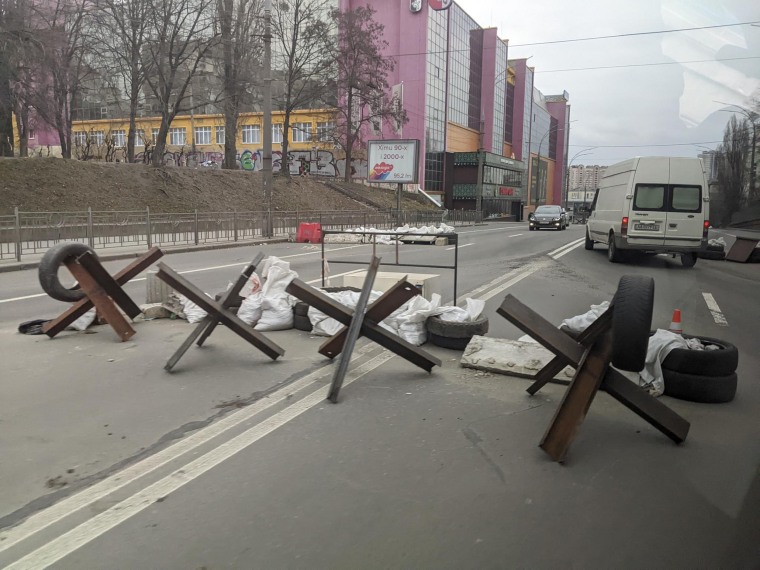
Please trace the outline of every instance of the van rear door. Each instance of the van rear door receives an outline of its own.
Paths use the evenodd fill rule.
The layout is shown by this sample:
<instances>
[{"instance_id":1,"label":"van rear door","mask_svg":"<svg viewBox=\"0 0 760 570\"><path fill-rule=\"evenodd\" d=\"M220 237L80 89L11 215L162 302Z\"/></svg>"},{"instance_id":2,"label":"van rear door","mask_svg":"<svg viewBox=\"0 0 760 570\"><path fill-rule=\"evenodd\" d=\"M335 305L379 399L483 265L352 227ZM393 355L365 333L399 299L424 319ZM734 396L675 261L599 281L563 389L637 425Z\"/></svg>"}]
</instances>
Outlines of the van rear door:
<instances>
[{"instance_id":1,"label":"van rear door","mask_svg":"<svg viewBox=\"0 0 760 570\"><path fill-rule=\"evenodd\" d=\"M699 247L702 239L705 220L702 197L702 189L700 185L672 184L670 192L670 205L667 217L665 239L667 246L682 247Z\"/></svg>"},{"instance_id":2,"label":"van rear door","mask_svg":"<svg viewBox=\"0 0 760 570\"><path fill-rule=\"evenodd\" d=\"M655 183L639 183L635 185L631 204L628 225L628 243L632 245L645 245L659 246L664 245L666 228L668 201L668 191L667 184Z\"/></svg>"}]
</instances>

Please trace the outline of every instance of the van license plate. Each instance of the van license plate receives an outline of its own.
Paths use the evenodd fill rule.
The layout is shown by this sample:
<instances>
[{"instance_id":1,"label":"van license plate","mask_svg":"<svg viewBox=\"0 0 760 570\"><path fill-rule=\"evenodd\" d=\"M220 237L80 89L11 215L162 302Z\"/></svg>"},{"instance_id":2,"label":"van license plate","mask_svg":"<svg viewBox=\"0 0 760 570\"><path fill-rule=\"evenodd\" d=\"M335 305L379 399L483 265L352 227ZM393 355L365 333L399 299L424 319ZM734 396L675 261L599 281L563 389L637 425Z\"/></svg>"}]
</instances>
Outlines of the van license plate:
<instances>
[{"instance_id":1,"label":"van license plate","mask_svg":"<svg viewBox=\"0 0 760 570\"><path fill-rule=\"evenodd\" d=\"M659 231L660 226L658 225L660 224L634 224L634 229L636 230L651 231Z\"/></svg>"}]
</instances>

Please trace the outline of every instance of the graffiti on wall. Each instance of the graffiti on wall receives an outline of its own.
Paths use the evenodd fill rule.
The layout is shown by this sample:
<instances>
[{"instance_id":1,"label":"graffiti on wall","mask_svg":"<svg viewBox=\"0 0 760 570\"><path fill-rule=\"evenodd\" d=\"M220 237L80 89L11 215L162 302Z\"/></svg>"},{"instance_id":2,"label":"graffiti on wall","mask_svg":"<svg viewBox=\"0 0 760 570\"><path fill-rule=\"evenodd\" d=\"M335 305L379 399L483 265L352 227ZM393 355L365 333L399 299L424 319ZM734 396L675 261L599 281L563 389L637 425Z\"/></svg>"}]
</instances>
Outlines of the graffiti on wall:
<instances>
[{"instance_id":1,"label":"graffiti on wall","mask_svg":"<svg viewBox=\"0 0 760 570\"><path fill-rule=\"evenodd\" d=\"M326 150L315 151L292 151L288 153L288 162L290 174L294 176L303 175L313 175L329 177L344 177L346 162L345 158L336 158L332 151ZM186 152L184 149L180 151L165 151L163 159L163 163L167 165L206 168L221 168L224 158L223 152L205 151ZM251 150L247 149L237 154L237 160L240 168L246 171L260 171L263 166L263 153L261 149ZM355 178L367 178L367 159L358 158L351 161L351 176ZM278 151L272 151L272 172L279 172L282 167L282 153ZM152 159L152 150L135 154L135 162L149 163Z\"/></svg>"}]
</instances>

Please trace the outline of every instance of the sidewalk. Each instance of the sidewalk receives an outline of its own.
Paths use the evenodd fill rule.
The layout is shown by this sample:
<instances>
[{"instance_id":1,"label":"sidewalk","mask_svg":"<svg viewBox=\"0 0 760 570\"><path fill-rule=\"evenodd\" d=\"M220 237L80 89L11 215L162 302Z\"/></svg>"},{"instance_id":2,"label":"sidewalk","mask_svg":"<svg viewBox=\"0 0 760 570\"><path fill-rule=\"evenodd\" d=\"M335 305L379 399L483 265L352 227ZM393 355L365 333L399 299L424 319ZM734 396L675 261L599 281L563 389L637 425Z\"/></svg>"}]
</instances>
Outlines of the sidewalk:
<instances>
[{"instance_id":1,"label":"sidewalk","mask_svg":"<svg viewBox=\"0 0 760 570\"><path fill-rule=\"evenodd\" d=\"M289 237L281 236L271 238L259 238L251 240L232 242L222 242L193 245L169 246L159 246L165 254L183 253L259 245L264 245L272 243L286 243ZM94 249L101 261L110 261L135 258L140 256L148 250L147 246L99 248ZM13 260L0 260L0 273L37 268L45 252L40 252L32 254L23 254L21 262Z\"/></svg>"}]
</instances>

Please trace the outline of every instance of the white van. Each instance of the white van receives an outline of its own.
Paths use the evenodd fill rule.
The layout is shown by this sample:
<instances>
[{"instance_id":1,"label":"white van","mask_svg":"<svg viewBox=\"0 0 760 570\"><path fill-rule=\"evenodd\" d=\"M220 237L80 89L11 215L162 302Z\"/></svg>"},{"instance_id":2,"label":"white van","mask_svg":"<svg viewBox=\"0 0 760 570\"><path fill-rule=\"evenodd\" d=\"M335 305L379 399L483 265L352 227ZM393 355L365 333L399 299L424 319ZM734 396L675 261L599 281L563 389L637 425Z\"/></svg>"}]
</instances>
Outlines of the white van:
<instances>
[{"instance_id":1,"label":"white van","mask_svg":"<svg viewBox=\"0 0 760 570\"><path fill-rule=\"evenodd\" d=\"M591 251L595 242L608 244L608 259L612 262L620 261L622 249L656 253L680 254L683 266L691 267L695 264L698 252L706 248L709 223L709 197L707 179L702 161L698 158L652 157L637 157L608 167L595 196L587 222L585 248Z\"/></svg>"}]
</instances>

